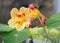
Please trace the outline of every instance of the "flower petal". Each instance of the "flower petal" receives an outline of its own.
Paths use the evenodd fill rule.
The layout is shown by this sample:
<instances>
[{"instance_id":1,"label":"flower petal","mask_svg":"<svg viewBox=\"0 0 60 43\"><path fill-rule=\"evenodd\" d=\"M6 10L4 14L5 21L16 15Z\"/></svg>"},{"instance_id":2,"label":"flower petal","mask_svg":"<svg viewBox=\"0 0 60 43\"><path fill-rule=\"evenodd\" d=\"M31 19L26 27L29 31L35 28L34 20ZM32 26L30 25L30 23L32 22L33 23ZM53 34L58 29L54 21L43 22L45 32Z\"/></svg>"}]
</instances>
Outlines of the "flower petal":
<instances>
[{"instance_id":1,"label":"flower petal","mask_svg":"<svg viewBox=\"0 0 60 43\"><path fill-rule=\"evenodd\" d=\"M31 21L27 21L26 23L26 27L29 27L31 23L29 22Z\"/></svg>"},{"instance_id":2,"label":"flower petal","mask_svg":"<svg viewBox=\"0 0 60 43\"><path fill-rule=\"evenodd\" d=\"M26 24L24 22L21 26L19 23L16 27L16 30L19 31L23 30L25 28Z\"/></svg>"},{"instance_id":3,"label":"flower petal","mask_svg":"<svg viewBox=\"0 0 60 43\"><path fill-rule=\"evenodd\" d=\"M22 7L20 8L20 12L23 12L28 18L30 13L28 8Z\"/></svg>"},{"instance_id":4,"label":"flower petal","mask_svg":"<svg viewBox=\"0 0 60 43\"><path fill-rule=\"evenodd\" d=\"M8 22L9 27L15 28L17 26L16 19L10 19Z\"/></svg>"},{"instance_id":5,"label":"flower petal","mask_svg":"<svg viewBox=\"0 0 60 43\"><path fill-rule=\"evenodd\" d=\"M13 8L10 13L12 18L16 17L15 13L16 15L18 13L18 9L17 8Z\"/></svg>"},{"instance_id":6,"label":"flower petal","mask_svg":"<svg viewBox=\"0 0 60 43\"><path fill-rule=\"evenodd\" d=\"M20 12L24 12L25 14L26 8L25 7L21 7L19 10Z\"/></svg>"},{"instance_id":7,"label":"flower petal","mask_svg":"<svg viewBox=\"0 0 60 43\"><path fill-rule=\"evenodd\" d=\"M29 14L31 18L36 18L38 15L37 11L35 9L34 11L30 9L29 10L30 14Z\"/></svg>"}]
</instances>

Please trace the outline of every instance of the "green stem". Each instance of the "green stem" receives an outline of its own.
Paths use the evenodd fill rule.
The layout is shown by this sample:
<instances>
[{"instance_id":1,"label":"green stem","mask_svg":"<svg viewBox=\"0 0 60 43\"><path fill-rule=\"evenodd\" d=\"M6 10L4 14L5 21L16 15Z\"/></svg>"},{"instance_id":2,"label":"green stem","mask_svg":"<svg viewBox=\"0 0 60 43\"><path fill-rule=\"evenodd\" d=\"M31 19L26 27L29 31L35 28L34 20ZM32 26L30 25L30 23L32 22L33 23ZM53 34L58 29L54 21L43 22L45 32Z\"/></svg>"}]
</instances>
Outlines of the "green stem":
<instances>
[{"instance_id":1,"label":"green stem","mask_svg":"<svg viewBox=\"0 0 60 43\"><path fill-rule=\"evenodd\" d=\"M28 27L28 31L30 32L30 37L33 42L33 38L29 28Z\"/></svg>"},{"instance_id":2,"label":"green stem","mask_svg":"<svg viewBox=\"0 0 60 43\"><path fill-rule=\"evenodd\" d=\"M39 7L38 0L36 0L36 4L37 4L36 8L39 9Z\"/></svg>"},{"instance_id":3,"label":"green stem","mask_svg":"<svg viewBox=\"0 0 60 43\"><path fill-rule=\"evenodd\" d=\"M47 38L46 43L50 43L50 42Z\"/></svg>"},{"instance_id":4,"label":"green stem","mask_svg":"<svg viewBox=\"0 0 60 43\"><path fill-rule=\"evenodd\" d=\"M60 32L58 38L57 36L58 40L58 43L60 42Z\"/></svg>"},{"instance_id":5,"label":"green stem","mask_svg":"<svg viewBox=\"0 0 60 43\"><path fill-rule=\"evenodd\" d=\"M48 33L45 28L43 24L42 23L41 19L38 17L39 20L43 28L44 32L46 32L47 37L48 35Z\"/></svg>"},{"instance_id":6,"label":"green stem","mask_svg":"<svg viewBox=\"0 0 60 43\"><path fill-rule=\"evenodd\" d=\"M41 20L39 16L38 18L43 28L44 32L45 32L48 39L46 39L51 41L51 43L55 43L54 42L49 36L48 33L45 28L44 25L43 25ZM39 9L39 7L38 0L36 0L37 7L36 5L37 9Z\"/></svg>"},{"instance_id":7,"label":"green stem","mask_svg":"<svg viewBox=\"0 0 60 43\"><path fill-rule=\"evenodd\" d=\"M53 43L55 42L49 37L48 33L45 28L43 24L42 23L41 19L38 17L39 20L42 26L44 31L46 34L46 38L47 36L48 40L52 41L50 42Z\"/></svg>"},{"instance_id":8,"label":"green stem","mask_svg":"<svg viewBox=\"0 0 60 43\"><path fill-rule=\"evenodd\" d=\"M45 28L44 25L43 25L41 20L39 16L38 18L43 28L44 32L46 32L47 37L49 38L48 35L48 33ZM38 0L36 0L36 4L38 5ZM37 9L39 9L39 6L37 6Z\"/></svg>"}]
</instances>

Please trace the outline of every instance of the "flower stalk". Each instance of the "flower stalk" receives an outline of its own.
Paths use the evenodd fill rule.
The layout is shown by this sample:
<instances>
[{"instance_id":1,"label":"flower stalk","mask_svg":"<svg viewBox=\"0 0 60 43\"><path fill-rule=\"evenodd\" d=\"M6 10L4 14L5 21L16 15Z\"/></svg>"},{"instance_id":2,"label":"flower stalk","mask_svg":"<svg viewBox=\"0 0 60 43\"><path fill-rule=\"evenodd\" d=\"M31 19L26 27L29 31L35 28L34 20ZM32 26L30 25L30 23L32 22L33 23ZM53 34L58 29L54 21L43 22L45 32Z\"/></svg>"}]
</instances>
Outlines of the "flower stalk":
<instances>
[{"instance_id":1,"label":"flower stalk","mask_svg":"<svg viewBox=\"0 0 60 43\"><path fill-rule=\"evenodd\" d=\"M50 40L51 42L52 43L56 42L50 38L47 31L46 30L40 18L38 17L39 20L42 26L44 31L46 34L47 40Z\"/></svg>"},{"instance_id":2,"label":"flower stalk","mask_svg":"<svg viewBox=\"0 0 60 43\"><path fill-rule=\"evenodd\" d=\"M42 26L45 33L46 33L46 37L49 39L46 39L51 41L51 43L55 43L54 42L49 36L48 33L45 28L44 25L46 24L43 24L39 16L38 18ZM39 9L38 2L37 0L36 1L37 7L36 5L37 9ZM47 19L45 16L44 17Z\"/></svg>"},{"instance_id":3,"label":"flower stalk","mask_svg":"<svg viewBox=\"0 0 60 43\"><path fill-rule=\"evenodd\" d=\"M32 41L33 39L33 38L29 28L28 29L29 33L30 31L30 37Z\"/></svg>"}]
</instances>

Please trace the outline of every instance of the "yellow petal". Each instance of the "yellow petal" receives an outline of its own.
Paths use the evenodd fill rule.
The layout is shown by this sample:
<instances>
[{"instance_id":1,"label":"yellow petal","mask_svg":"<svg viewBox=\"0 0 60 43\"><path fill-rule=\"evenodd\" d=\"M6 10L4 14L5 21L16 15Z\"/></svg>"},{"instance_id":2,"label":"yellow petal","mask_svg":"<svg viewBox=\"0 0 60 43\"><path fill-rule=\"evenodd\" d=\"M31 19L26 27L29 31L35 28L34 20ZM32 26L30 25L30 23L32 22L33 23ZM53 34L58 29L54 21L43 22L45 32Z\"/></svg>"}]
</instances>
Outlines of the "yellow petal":
<instances>
[{"instance_id":1,"label":"yellow petal","mask_svg":"<svg viewBox=\"0 0 60 43\"><path fill-rule=\"evenodd\" d=\"M28 8L22 7L20 8L20 12L23 12L28 18L30 13Z\"/></svg>"},{"instance_id":2,"label":"yellow petal","mask_svg":"<svg viewBox=\"0 0 60 43\"><path fill-rule=\"evenodd\" d=\"M16 17L16 15L14 14L18 14L18 9L17 8L13 8L10 13L12 18Z\"/></svg>"},{"instance_id":3,"label":"yellow petal","mask_svg":"<svg viewBox=\"0 0 60 43\"><path fill-rule=\"evenodd\" d=\"M19 10L19 11L24 12L24 11L26 8L25 7L21 7Z\"/></svg>"},{"instance_id":4,"label":"yellow petal","mask_svg":"<svg viewBox=\"0 0 60 43\"><path fill-rule=\"evenodd\" d=\"M8 22L9 27L15 28L17 26L16 19L10 19Z\"/></svg>"},{"instance_id":5,"label":"yellow petal","mask_svg":"<svg viewBox=\"0 0 60 43\"><path fill-rule=\"evenodd\" d=\"M38 14L36 10L32 11L34 10L30 10L30 14L29 14L31 18L35 18L39 15Z\"/></svg>"},{"instance_id":6,"label":"yellow petal","mask_svg":"<svg viewBox=\"0 0 60 43\"><path fill-rule=\"evenodd\" d=\"M40 11L36 9L36 11L38 15L36 15L42 18L46 18L46 19L48 18L44 16Z\"/></svg>"},{"instance_id":7,"label":"yellow petal","mask_svg":"<svg viewBox=\"0 0 60 43\"><path fill-rule=\"evenodd\" d=\"M27 21L26 23L26 27L29 27L30 23L30 21Z\"/></svg>"},{"instance_id":8,"label":"yellow petal","mask_svg":"<svg viewBox=\"0 0 60 43\"><path fill-rule=\"evenodd\" d=\"M24 12L27 12L27 8L23 7L21 7L19 11L25 14L27 13Z\"/></svg>"},{"instance_id":9,"label":"yellow petal","mask_svg":"<svg viewBox=\"0 0 60 43\"><path fill-rule=\"evenodd\" d=\"M24 28L26 24L24 23L22 24L18 24L16 27L17 32L18 31L22 31Z\"/></svg>"}]
</instances>

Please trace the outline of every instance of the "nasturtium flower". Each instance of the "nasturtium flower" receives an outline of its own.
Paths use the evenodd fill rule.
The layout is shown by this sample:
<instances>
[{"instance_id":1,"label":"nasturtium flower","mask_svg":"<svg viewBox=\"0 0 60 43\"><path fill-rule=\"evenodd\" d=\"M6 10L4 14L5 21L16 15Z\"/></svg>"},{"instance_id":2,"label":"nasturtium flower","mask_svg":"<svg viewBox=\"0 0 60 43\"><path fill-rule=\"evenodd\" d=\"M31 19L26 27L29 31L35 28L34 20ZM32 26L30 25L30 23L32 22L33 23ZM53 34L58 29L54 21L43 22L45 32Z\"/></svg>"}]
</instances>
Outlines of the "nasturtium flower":
<instances>
[{"instance_id":1,"label":"nasturtium flower","mask_svg":"<svg viewBox=\"0 0 60 43\"><path fill-rule=\"evenodd\" d=\"M30 13L31 14L29 14L31 18L37 18L39 16L39 12L31 3L28 8Z\"/></svg>"},{"instance_id":2,"label":"nasturtium flower","mask_svg":"<svg viewBox=\"0 0 60 43\"><path fill-rule=\"evenodd\" d=\"M34 4L30 4L28 7L30 13L30 17L33 18L37 18L38 16L42 18L42 17L45 18L47 18L43 15L42 14L38 9L37 9L32 5Z\"/></svg>"},{"instance_id":3,"label":"nasturtium flower","mask_svg":"<svg viewBox=\"0 0 60 43\"><path fill-rule=\"evenodd\" d=\"M16 28L16 30L20 31L24 29L24 27L28 27L30 23L30 21L26 14L23 12L21 12L25 10L22 9L22 11L17 9L18 8L13 8L10 13L11 14L11 18L8 22L8 25L13 28ZM21 6L20 10L22 8Z\"/></svg>"}]
</instances>

